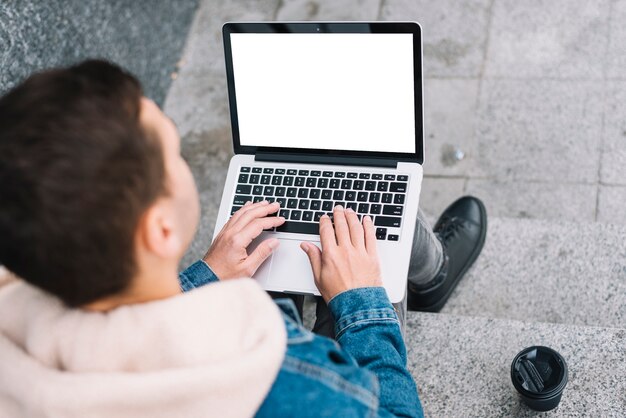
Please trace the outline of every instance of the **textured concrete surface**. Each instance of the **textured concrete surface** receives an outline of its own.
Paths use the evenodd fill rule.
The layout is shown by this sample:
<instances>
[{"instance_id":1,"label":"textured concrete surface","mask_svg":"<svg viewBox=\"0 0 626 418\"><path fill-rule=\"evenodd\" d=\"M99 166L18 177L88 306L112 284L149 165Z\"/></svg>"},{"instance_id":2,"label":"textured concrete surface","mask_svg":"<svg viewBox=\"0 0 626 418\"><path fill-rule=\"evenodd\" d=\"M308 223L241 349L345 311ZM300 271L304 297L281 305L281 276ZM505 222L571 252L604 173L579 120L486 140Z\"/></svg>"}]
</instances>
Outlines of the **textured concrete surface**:
<instances>
[{"instance_id":1,"label":"textured concrete surface","mask_svg":"<svg viewBox=\"0 0 626 418\"><path fill-rule=\"evenodd\" d=\"M597 186L592 184L537 182L488 180L470 178L467 182L464 193L476 196L484 201L489 217L507 217L545 219L562 219L585 222L594 221L596 212Z\"/></svg>"},{"instance_id":2,"label":"textured concrete surface","mask_svg":"<svg viewBox=\"0 0 626 418\"><path fill-rule=\"evenodd\" d=\"M481 73L486 49L491 0L443 0L436 2L424 0L389 0L382 3L381 20L400 20L417 21L421 24L423 31L424 57L424 71L426 77L477 77Z\"/></svg>"},{"instance_id":3,"label":"textured concrete surface","mask_svg":"<svg viewBox=\"0 0 626 418\"><path fill-rule=\"evenodd\" d=\"M601 168L600 175L603 184L626 185L626 81L610 81L606 87L606 112L604 126L604 134L602 150Z\"/></svg>"},{"instance_id":4,"label":"textured concrete surface","mask_svg":"<svg viewBox=\"0 0 626 418\"><path fill-rule=\"evenodd\" d=\"M5 91L33 72L50 67L68 65L90 57L107 58L125 67L138 76L143 84L147 95L162 104L170 85L198 0L182 0L151 2L142 2L123 0L109 2L93 0L49 1L0 1L0 93Z\"/></svg>"},{"instance_id":5,"label":"textured concrete surface","mask_svg":"<svg viewBox=\"0 0 626 418\"><path fill-rule=\"evenodd\" d=\"M597 219L601 222L622 224L626 224L626 186L619 186L601 185L599 189L598 202L598 212Z\"/></svg>"},{"instance_id":6,"label":"textured concrete surface","mask_svg":"<svg viewBox=\"0 0 626 418\"><path fill-rule=\"evenodd\" d=\"M626 74L626 27L623 23L626 19L626 0L614 0L611 4L610 29L610 34L609 45L607 55L607 69L606 73L608 77L624 79Z\"/></svg>"},{"instance_id":7,"label":"textured concrete surface","mask_svg":"<svg viewBox=\"0 0 626 418\"><path fill-rule=\"evenodd\" d=\"M545 322L623 328L626 323L626 226L592 223L504 219L490 218L488 233L483 252L468 275L462 279L442 311L452 314L521 320L532 322Z\"/></svg>"},{"instance_id":8,"label":"textured concrete surface","mask_svg":"<svg viewBox=\"0 0 626 418\"><path fill-rule=\"evenodd\" d=\"M472 164L472 174L477 177L487 177L503 180L507 179L535 181L597 183L602 127L602 83L594 81L537 81L530 84L524 80L484 80L482 86L479 111L478 142L478 152Z\"/></svg>"},{"instance_id":9,"label":"textured concrete surface","mask_svg":"<svg viewBox=\"0 0 626 418\"><path fill-rule=\"evenodd\" d=\"M344 0L340 1L332 0L283 0L276 16L276 20L286 21L315 20L355 21L376 20L380 11L380 0Z\"/></svg>"},{"instance_id":10,"label":"textured concrete surface","mask_svg":"<svg viewBox=\"0 0 626 418\"><path fill-rule=\"evenodd\" d=\"M566 0L534 0L526 3L514 0L496 0L493 6L488 52L485 71L487 76L510 78L548 77L569 78L602 78L606 57L606 51L608 43L609 15L611 0L590 0L574 4Z\"/></svg>"},{"instance_id":11,"label":"textured concrete surface","mask_svg":"<svg viewBox=\"0 0 626 418\"><path fill-rule=\"evenodd\" d=\"M582 327L465 317L443 314L409 313L407 327L409 367L418 385L426 416L441 417L623 417L626 410L626 361L624 348L626 344L626 330L620 329ZM512 360L519 351L531 345L546 345L558 351L566 360L569 372L569 379L558 408L546 413L538 413L531 410L521 402L511 382L510 367Z\"/></svg>"}]
</instances>

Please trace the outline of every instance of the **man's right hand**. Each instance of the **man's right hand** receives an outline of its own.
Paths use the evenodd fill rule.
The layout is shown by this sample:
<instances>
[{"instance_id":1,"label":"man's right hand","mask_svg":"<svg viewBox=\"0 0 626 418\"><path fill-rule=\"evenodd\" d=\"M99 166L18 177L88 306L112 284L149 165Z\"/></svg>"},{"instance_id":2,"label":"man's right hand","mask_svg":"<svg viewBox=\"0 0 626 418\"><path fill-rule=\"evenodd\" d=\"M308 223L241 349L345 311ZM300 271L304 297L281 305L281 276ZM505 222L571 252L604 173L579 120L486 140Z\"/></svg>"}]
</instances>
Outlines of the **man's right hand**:
<instances>
[{"instance_id":1,"label":"man's right hand","mask_svg":"<svg viewBox=\"0 0 626 418\"><path fill-rule=\"evenodd\" d=\"M334 221L334 227L329 217L325 215L320 219L320 234L321 250L313 244L304 241L301 246L308 256L311 264L316 285L327 304L335 296L344 291L356 288L365 287L382 286L382 282L376 245L375 229L372 219L368 216L364 216L362 225L353 209L344 209L340 206L336 206L333 213Z\"/></svg>"}]
</instances>

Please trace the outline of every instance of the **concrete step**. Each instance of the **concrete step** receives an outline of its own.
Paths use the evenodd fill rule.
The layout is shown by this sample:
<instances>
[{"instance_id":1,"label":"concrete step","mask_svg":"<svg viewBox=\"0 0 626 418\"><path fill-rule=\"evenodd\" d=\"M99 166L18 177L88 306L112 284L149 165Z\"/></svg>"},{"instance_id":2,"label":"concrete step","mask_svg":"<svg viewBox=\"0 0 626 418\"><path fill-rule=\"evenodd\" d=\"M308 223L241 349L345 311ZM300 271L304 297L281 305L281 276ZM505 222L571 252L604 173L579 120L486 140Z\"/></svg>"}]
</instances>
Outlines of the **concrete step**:
<instances>
[{"instance_id":1,"label":"concrete step","mask_svg":"<svg viewBox=\"0 0 626 418\"><path fill-rule=\"evenodd\" d=\"M485 246L481 255L474 266L458 285L442 312L460 315L513 319L531 322L545 322L608 327L626 327L626 226L597 223L582 223L504 218L490 218Z\"/></svg>"},{"instance_id":2,"label":"concrete step","mask_svg":"<svg viewBox=\"0 0 626 418\"><path fill-rule=\"evenodd\" d=\"M511 382L510 375L511 362L517 353L528 346L541 345L553 348L565 358L569 372L569 380L558 408L547 416L623 417L626 410L626 350L626 330L622 329L525 322L460 316L447 314L409 313L407 323L408 366L418 385L426 416L439 417L517 417L544 416L527 408L521 401Z\"/></svg>"}]
</instances>

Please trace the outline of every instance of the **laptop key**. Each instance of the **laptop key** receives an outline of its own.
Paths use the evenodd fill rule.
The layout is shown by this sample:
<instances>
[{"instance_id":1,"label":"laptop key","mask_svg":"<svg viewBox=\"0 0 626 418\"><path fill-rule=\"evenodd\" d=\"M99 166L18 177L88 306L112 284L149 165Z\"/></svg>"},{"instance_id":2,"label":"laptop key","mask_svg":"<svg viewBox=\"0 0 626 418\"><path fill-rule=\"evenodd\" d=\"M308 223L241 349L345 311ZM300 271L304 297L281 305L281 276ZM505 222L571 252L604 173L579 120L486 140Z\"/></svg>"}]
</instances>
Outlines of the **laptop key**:
<instances>
[{"instance_id":1,"label":"laptop key","mask_svg":"<svg viewBox=\"0 0 626 418\"><path fill-rule=\"evenodd\" d=\"M272 177L271 184L277 186L281 185L283 177L275 175L275 176Z\"/></svg>"},{"instance_id":2,"label":"laptop key","mask_svg":"<svg viewBox=\"0 0 626 418\"><path fill-rule=\"evenodd\" d=\"M355 180L353 183L353 189L358 191L359 190L363 190L364 185L364 181L362 180Z\"/></svg>"},{"instance_id":3,"label":"laptop key","mask_svg":"<svg viewBox=\"0 0 626 418\"><path fill-rule=\"evenodd\" d=\"M249 173L250 171L250 167L244 166L240 168L240 172L245 173Z\"/></svg>"},{"instance_id":4,"label":"laptop key","mask_svg":"<svg viewBox=\"0 0 626 418\"><path fill-rule=\"evenodd\" d=\"M290 211L286 209L281 209L279 212L279 216L285 218L285 219L289 219L289 217Z\"/></svg>"},{"instance_id":5,"label":"laptop key","mask_svg":"<svg viewBox=\"0 0 626 418\"><path fill-rule=\"evenodd\" d=\"M403 212L403 206L397 205L385 205L383 208L383 214L386 215L392 215L401 216Z\"/></svg>"},{"instance_id":6,"label":"laptop key","mask_svg":"<svg viewBox=\"0 0 626 418\"><path fill-rule=\"evenodd\" d=\"M355 201L356 199L356 192L354 191L347 191L345 194L345 200L348 201Z\"/></svg>"},{"instance_id":7,"label":"laptop key","mask_svg":"<svg viewBox=\"0 0 626 418\"><path fill-rule=\"evenodd\" d=\"M397 178L398 181L402 181L407 182L408 180L408 176L406 175L398 175Z\"/></svg>"},{"instance_id":8,"label":"laptop key","mask_svg":"<svg viewBox=\"0 0 626 418\"><path fill-rule=\"evenodd\" d=\"M287 194L286 192L287 197L296 197L297 193L297 189L293 187L291 187L287 189Z\"/></svg>"},{"instance_id":9,"label":"laptop key","mask_svg":"<svg viewBox=\"0 0 626 418\"><path fill-rule=\"evenodd\" d=\"M253 203L257 203L262 201L263 199L263 197L261 196L255 196L253 200Z\"/></svg>"},{"instance_id":10,"label":"laptop key","mask_svg":"<svg viewBox=\"0 0 626 418\"><path fill-rule=\"evenodd\" d=\"M288 175L297 175L297 170L293 169L288 169L287 172Z\"/></svg>"},{"instance_id":11,"label":"laptop key","mask_svg":"<svg viewBox=\"0 0 626 418\"><path fill-rule=\"evenodd\" d=\"M322 177L332 177L333 175L332 171L323 171L322 175L324 176Z\"/></svg>"},{"instance_id":12,"label":"laptop key","mask_svg":"<svg viewBox=\"0 0 626 418\"><path fill-rule=\"evenodd\" d=\"M388 189L389 183L384 181L380 181L379 183L378 181L377 190L380 192L386 192Z\"/></svg>"},{"instance_id":13,"label":"laptop key","mask_svg":"<svg viewBox=\"0 0 626 418\"><path fill-rule=\"evenodd\" d=\"M324 201L322 204L322 210L326 212L332 211L333 208L332 201Z\"/></svg>"},{"instance_id":14,"label":"laptop key","mask_svg":"<svg viewBox=\"0 0 626 418\"><path fill-rule=\"evenodd\" d=\"M385 174L384 176L384 180L388 180L391 181L395 180L395 175L391 174Z\"/></svg>"},{"instance_id":15,"label":"laptop key","mask_svg":"<svg viewBox=\"0 0 626 418\"><path fill-rule=\"evenodd\" d=\"M401 218L399 217L383 216L376 216L374 221L374 225L378 226L395 227L400 227L401 222Z\"/></svg>"},{"instance_id":16,"label":"laptop key","mask_svg":"<svg viewBox=\"0 0 626 418\"><path fill-rule=\"evenodd\" d=\"M286 190L286 188L284 187L276 187L275 191L275 195L280 197L285 196Z\"/></svg>"},{"instance_id":17,"label":"laptop key","mask_svg":"<svg viewBox=\"0 0 626 418\"><path fill-rule=\"evenodd\" d=\"M249 183L254 184L258 184L259 182L260 176L255 174L251 175L250 175L249 179Z\"/></svg>"},{"instance_id":18,"label":"laptop key","mask_svg":"<svg viewBox=\"0 0 626 418\"><path fill-rule=\"evenodd\" d=\"M272 174L274 172L273 168L264 168L263 171L263 173L268 174Z\"/></svg>"},{"instance_id":19,"label":"laptop key","mask_svg":"<svg viewBox=\"0 0 626 418\"><path fill-rule=\"evenodd\" d=\"M358 213L365 214L367 214L369 211L369 204L365 203L360 203L358 206Z\"/></svg>"},{"instance_id":20,"label":"laptop key","mask_svg":"<svg viewBox=\"0 0 626 418\"><path fill-rule=\"evenodd\" d=\"M296 177L294 185L298 187L300 187L304 186L305 182L305 177Z\"/></svg>"},{"instance_id":21,"label":"laptop key","mask_svg":"<svg viewBox=\"0 0 626 418\"><path fill-rule=\"evenodd\" d=\"M264 185L270 184L271 178L271 176L267 175L263 175L262 174L260 183Z\"/></svg>"},{"instance_id":22,"label":"laptop key","mask_svg":"<svg viewBox=\"0 0 626 418\"><path fill-rule=\"evenodd\" d=\"M378 192L371 192L369 196L369 202L378 203L380 200L380 195L382 195Z\"/></svg>"},{"instance_id":23,"label":"laptop key","mask_svg":"<svg viewBox=\"0 0 626 418\"><path fill-rule=\"evenodd\" d=\"M282 175L286 174L285 173L285 169L276 169L275 172L275 174Z\"/></svg>"},{"instance_id":24,"label":"laptop key","mask_svg":"<svg viewBox=\"0 0 626 418\"><path fill-rule=\"evenodd\" d=\"M327 188L329 183L329 179L327 178L321 178L318 180L317 187L321 189Z\"/></svg>"},{"instance_id":25,"label":"laptop key","mask_svg":"<svg viewBox=\"0 0 626 418\"><path fill-rule=\"evenodd\" d=\"M378 227L380 228L376 228L376 238L380 240L386 240L387 230L386 228Z\"/></svg>"},{"instance_id":26,"label":"laptop key","mask_svg":"<svg viewBox=\"0 0 626 418\"><path fill-rule=\"evenodd\" d=\"M265 186L263 193L264 196L273 196L274 192L274 186Z\"/></svg>"},{"instance_id":27,"label":"laptop key","mask_svg":"<svg viewBox=\"0 0 626 418\"><path fill-rule=\"evenodd\" d=\"M299 170L298 173L298 175L303 176L308 176L309 174L309 170Z\"/></svg>"},{"instance_id":28,"label":"laptop key","mask_svg":"<svg viewBox=\"0 0 626 418\"><path fill-rule=\"evenodd\" d=\"M367 201L367 197L368 193L366 192L359 192L357 195L357 201L361 202L365 202Z\"/></svg>"},{"instance_id":29,"label":"laptop key","mask_svg":"<svg viewBox=\"0 0 626 418\"><path fill-rule=\"evenodd\" d=\"M317 199L319 198L321 194L321 190L319 189L312 189L311 191L310 189L309 197L312 199Z\"/></svg>"},{"instance_id":30,"label":"laptop key","mask_svg":"<svg viewBox=\"0 0 626 418\"><path fill-rule=\"evenodd\" d=\"M262 171L263 170L259 167L253 167L252 170L253 173L261 173Z\"/></svg>"},{"instance_id":31,"label":"laptop key","mask_svg":"<svg viewBox=\"0 0 626 418\"><path fill-rule=\"evenodd\" d=\"M249 175L247 174L240 174L238 180L239 183L247 183L248 181Z\"/></svg>"},{"instance_id":32,"label":"laptop key","mask_svg":"<svg viewBox=\"0 0 626 418\"><path fill-rule=\"evenodd\" d=\"M347 190L352 189L352 180L351 180L345 179L347 180L342 180L341 185L341 189Z\"/></svg>"},{"instance_id":33,"label":"laptop key","mask_svg":"<svg viewBox=\"0 0 626 418\"><path fill-rule=\"evenodd\" d=\"M263 186L254 186L252 192L253 195L262 195L263 191Z\"/></svg>"},{"instance_id":34,"label":"laptop key","mask_svg":"<svg viewBox=\"0 0 626 418\"><path fill-rule=\"evenodd\" d=\"M336 190L333 194L333 199L336 200L343 200L344 198L344 192L340 190Z\"/></svg>"},{"instance_id":35,"label":"laptop key","mask_svg":"<svg viewBox=\"0 0 626 418\"><path fill-rule=\"evenodd\" d=\"M319 228L318 224L310 222L301 222L287 221L280 226L276 228L276 232L280 232L299 233L317 235L319 232Z\"/></svg>"},{"instance_id":36,"label":"laptop key","mask_svg":"<svg viewBox=\"0 0 626 418\"><path fill-rule=\"evenodd\" d=\"M330 185L329 187L333 189L338 189L340 185L340 180L338 179L331 179L330 181Z\"/></svg>"},{"instance_id":37,"label":"laptop key","mask_svg":"<svg viewBox=\"0 0 626 418\"><path fill-rule=\"evenodd\" d=\"M232 215L242 207L243 206L233 206L230 213Z\"/></svg>"},{"instance_id":38,"label":"laptop key","mask_svg":"<svg viewBox=\"0 0 626 418\"><path fill-rule=\"evenodd\" d=\"M383 193L382 196L382 203L392 203L393 197L394 196L390 193Z\"/></svg>"},{"instance_id":39,"label":"laptop key","mask_svg":"<svg viewBox=\"0 0 626 418\"><path fill-rule=\"evenodd\" d=\"M381 180L383 179L383 175L381 174L372 174L372 179L375 180Z\"/></svg>"},{"instance_id":40,"label":"laptop key","mask_svg":"<svg viewBox=\"0 0 626 418\"><path fill-rule=\"evenodd\" d=\"M399 236L395 234L389 234L387 237L388 240L391 241L397 241L399 240Z\"/></svg>"},{"instance_id":41,"label":"laptop key","mask_svg":"<svg viewBox=\"0 0 626 418\"><path fill-rule=\"evenodd\" d=\"M306 187L308 187L312 188L316 186L317 179L313 177L308 177L306 181Z\"/></svg>"},{"instance_id":42,"label":"laptop key","mask_svg":"<svg viewBox=\"0 0 626 418\"><path fill-rule=\"evenodd\" d=\"M294 181L294 177L287 176L283 178L283 183L281 183L285 186L292 186Z\"/></svg>"},{"instance_id":43,"label":"laptop key","mask_svg":"<svg viewBox=\"0 0 626 418\"><path fill-rule=\"evenodd\" d=\"M310 175L314 177L320 177L321 175L321 171L314 170L310 172Z\"/></svg>"},{"instance_id":44,"label":"laptop key","mask_svg":"<svg viewBox=\"0 0 626 418\"><path fill-rule=\"evenodd\" d=\"M236 187L236 193L238 194L242 194L247 195L251 194L252 186L250 185L246 185L238 184Z\"/></svg>"},{"instance_id":45,"label":"laptop key","mask_svg":"<svg viewBox=\"0 0 626 418\"><path fill-rule=\"evenodd\" d=\"M406 197L402 194L396 194L394 197L394 203L399 204L404 204L405 198Z\"/></svg>"},{"instance_id":46,"label":"laptop key","mask_svg":"<svg viewBox=\"0 0 626 418\"><path fill-rule=\"evenodd\" d=\"M367 181L365 184L365 190L370 191L374 191L376 188L376 182L374 181Z\"/></svg>"},{"instance_id":47,"label":"laptop key","mask_svg":"<svg viewBox=\"0 0 626 418\"><path fill-rule=\"evenodd\" d=\"M300 220L302 215L302 211L300 210L292 210L291 212L290 219L293 220Z\"/></svg>"},{"instance_id":48,"label":"laptop key","mask_svg":"<svg viewBox=\"0 0 626 418\"><path fill-rule=\"evenodd\" d=\"M303 213L302 220L305 221L312 221L313 219L313 212L311 211L306 211Z\"/></svg>"},{"instance_id":49,"label":"laptop key","mask_svg":"<svg viewBox=\"0 0 626 418\"><path fill-rule=\"evenodd\" d=\"M319 222L321 218L324 214L324 212L320 212L322 211L318 212L315 212L313 220L315 222Z\"/></svg>"},{"instance_id":50,"label":"laptop key","mask_svg":"<svg viewBox=\"0 0 626 418\"><path fill-rule=\"evenodd\" d=\"M288 208L292 209L297 208L298 202L298 200L296 199L288 199L287 204L287 208Z\"/></svg>"},{"instance_id":51,"label":"laptop key","mask_svg":"<svg viewBox=\"0 0 626 418\"><path fill-rule=\"evenodd\" d=\"M309 209L309 207L310 201L305 199L299 201L298 208L304 210Z\"/></svg>"},{"instance_id":52,"label":"laptop key","mask_svg":"<svg viewBox=\"0 0 626 418\"><path fill-rule=\"evenodd\" d=\"M345 172L335 172L334 175L335 178L345 178L346 174Z\"/></svg>"},{"instance_id":53,"label":"laptop key","mask_svg":"<svg viewBox=\"0 0 626 418\"><path fill-rule=\"evenodd\" d=\"M374 215L376 215L380 214L382 209L382 205L378 204L372 204L370 207L370 213Z\"/></svg>"},{"instance_id":54,"label":"laptop key","mask_svg":"<svg viewBox=\"0 0 626 418\"><path fill-rule=\"evenodd\" d=\"M370 174L368 173L360 173L359 175L359 179L370 179Z\"/></svg>"},{"instance_id":55,"label":"laptop key","mask_svg":"<svg viewBox=\"0 0 626 418\"><path fill-rule=\"evenodd\" d=\"M309 190L304 188L300 189L299 189L298 193L298 197L301 198L307 198Z\"/></svg>"},{"instance_id":56,"label":"laptop key","mask_svg":"<svg viewBox=\"0 0 626 418\"><path fill-rule=\"evenodd\" d=\"M247 201L251 201L253 197L249 196L235 195L233 202L233 205L239 206L243 206Z\"/></svg>"},{"instance_id":57,"label":"laptop key","mask_svg":"<svg viewBox=\"0 0 626 418\"><path fill-rule=\"evenodd\" d=\"M346 208L349 208L356 212L357 210L357 203L355 202L346 202Z\"/></svg>"},{"instance_id":58,"label":"laptop key","mask_svg":"<svg viewBox=\"0 0 626 418\"><path fill-rule=\"evenodd\" d=\"M354 172L350 172L348 173L347 174L347 178L353 179L357 178L358 174Z\"/></svg>"},{"instance_id":59,"label":"laptop key","mask_svg":"<svg viewBox=\"0 0 626 418\"><path fill-rule=\"evenodd\" d=\"M282 208L286 207L287 203L287 199L286 199L282 197L278 197L276 200L279 204L281 208Z\"/></svg>"},{"instance_id":60,"label":"laptop key","mask_svg":"<svg viewBox=\"0 0 626 418\"><path fill-rule=\"evenodd\" d=\"M322 199L327 200L333 199L332 198L332 190L326 189L327 190L323 190L321 194Z\"/></svg>"},{"instance_id":61,"label":"laptop key","mask_svg":"<svg viewBox=\"0 0 626 418\"><path fill-rule=\"evenodd\" d=\"M319 200L315 200L311 201L310 209L312 210L319 211L321 208L321 201Z\"/></svg>"},{"instance_id":62,"label":"laptop key","mask_svg":"<svg viewBox=\"0 0 626 418\"><path fill-rule=\"evenodd\" d=\"M405 193L407 190L407 183L392 182L390 186L390 191L394 192L398 192Z\"/></svg>"}]
</instances>

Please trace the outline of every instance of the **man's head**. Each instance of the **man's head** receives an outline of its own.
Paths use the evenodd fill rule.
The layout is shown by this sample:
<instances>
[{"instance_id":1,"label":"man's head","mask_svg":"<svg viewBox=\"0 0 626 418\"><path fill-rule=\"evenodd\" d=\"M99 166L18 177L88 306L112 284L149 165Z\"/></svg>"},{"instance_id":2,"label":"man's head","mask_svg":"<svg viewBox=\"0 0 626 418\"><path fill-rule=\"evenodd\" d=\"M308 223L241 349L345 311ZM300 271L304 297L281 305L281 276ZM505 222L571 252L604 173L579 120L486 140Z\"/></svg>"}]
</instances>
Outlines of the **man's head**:
<instances>
[{"instance_id":1,"label":"man's head","mask_svg":"<svg viewBox=\"0 0 626 418\"><path fill-rule=\"evenodd\" d=\"M76 66L36 74L0 99L0 263L27 281L58 296L69 306L80 306L127 291L150 266L176 265L190 242L196 229L199 212L197 194L191 174L179 151L179 137L173 124L154 103L143 97L139 82L118 67L102 61L88 61Z\"/></svg>"}]
</instances>

